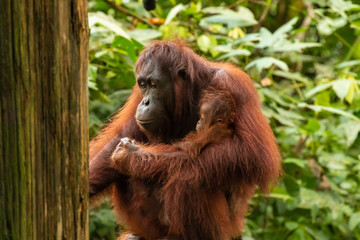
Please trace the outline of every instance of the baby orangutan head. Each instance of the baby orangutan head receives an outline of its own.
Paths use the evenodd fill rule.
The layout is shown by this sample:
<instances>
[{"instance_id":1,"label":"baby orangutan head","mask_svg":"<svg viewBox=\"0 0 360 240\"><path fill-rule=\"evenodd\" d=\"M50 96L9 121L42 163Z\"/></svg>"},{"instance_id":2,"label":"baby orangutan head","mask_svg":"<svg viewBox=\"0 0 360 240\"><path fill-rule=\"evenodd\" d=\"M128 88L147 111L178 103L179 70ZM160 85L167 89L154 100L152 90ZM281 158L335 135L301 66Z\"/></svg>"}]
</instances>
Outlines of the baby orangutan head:
<instances>
[{"instance_id":1,"label":"baby orangutan head","mask_svg":"<svg viewBox=\"0 0 360 240\"><path fill-rule=\"evenodd\" d=\"M202 96L200 102L200 119L197 124L196 129L198 131L204 131L216 124L221 127L228 128L230 124L234 123L236 105L233 96L229 92L222 90L218 90L214 88L210 87L203 91Z\"/></svg>"}]
</instances>

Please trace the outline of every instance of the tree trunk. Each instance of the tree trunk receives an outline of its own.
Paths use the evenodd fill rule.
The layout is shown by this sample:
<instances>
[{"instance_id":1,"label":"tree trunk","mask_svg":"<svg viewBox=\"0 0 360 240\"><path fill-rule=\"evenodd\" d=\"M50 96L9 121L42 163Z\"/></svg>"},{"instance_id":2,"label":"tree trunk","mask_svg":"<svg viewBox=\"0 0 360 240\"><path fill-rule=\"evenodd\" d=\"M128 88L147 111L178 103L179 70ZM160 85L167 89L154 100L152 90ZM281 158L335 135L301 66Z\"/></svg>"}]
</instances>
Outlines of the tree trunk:
<instances>
[{"instance_id":1,"label":"tree trunk","mask_svg":"<svg viewBox=\"0 0 360 240\"><path fill-rule=\"evenodd\" d=\"M88 239L88 99L87 78L88 44L87 0L0 0L0 174L0 239L35 239Z\"/></svg>"}]
</instances>

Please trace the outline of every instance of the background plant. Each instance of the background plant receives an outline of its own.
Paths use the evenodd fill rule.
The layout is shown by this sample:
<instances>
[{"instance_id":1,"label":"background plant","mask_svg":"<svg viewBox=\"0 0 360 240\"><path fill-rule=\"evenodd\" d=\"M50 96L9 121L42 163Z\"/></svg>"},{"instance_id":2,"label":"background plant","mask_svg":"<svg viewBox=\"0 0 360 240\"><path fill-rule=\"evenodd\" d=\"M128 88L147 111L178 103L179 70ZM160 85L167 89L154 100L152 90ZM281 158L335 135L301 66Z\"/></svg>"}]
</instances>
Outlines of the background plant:
<instances>
[{"instance_id":1,"label":"background plant","mask_svg":"<svg viewBox=\"0 0 360 240\"><path fill-rule=\"evenodd\" d=\"M354 1L335 0L243 1L158 1L157 8L149 13L143 9L140 1L102 0L90 0L89 5L89 22L91 30L89 80L90 102L90 137L95 136L102 125L127 99L135 82L134 67L138 55L146 43L154 39L186 39L188 45L199 54L212 61L227 61L242 67L254 80L263 104L263 112L268 117L279 144L283 158L284 175L278 186L274 187L269 197L258 193L250 203L250 211L243 239L360 239L360 121L360 6ZM108 206L103 206L90 212L90 231L92 239L113 239L117 228L115 218Z\"/></svg>"}]
</instances>

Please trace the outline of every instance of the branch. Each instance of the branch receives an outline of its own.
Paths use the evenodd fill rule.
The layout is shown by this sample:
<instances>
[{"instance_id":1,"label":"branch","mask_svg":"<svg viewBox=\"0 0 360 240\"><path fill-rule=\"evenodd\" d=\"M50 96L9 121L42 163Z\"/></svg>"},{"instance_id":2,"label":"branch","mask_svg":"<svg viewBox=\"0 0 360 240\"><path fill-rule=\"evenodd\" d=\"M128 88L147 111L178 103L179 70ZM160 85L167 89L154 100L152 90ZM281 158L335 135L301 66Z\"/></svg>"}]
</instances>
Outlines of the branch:
<instances>
[{"instance_id":1,"label":"branch","mask_svg":"<svg viewBox=\"0 0 360 240\"><path fill-rule=\"evenodd\" d=\"M231 9L235 7L241 3L246 1L244 0L239 0L235 2L230 5L225 7L227 9ZM247 1L252 2L256 4L263 5L267 5L266 3L262 1L253 0L249 0Z\"/></svg>"},{"instance_id":2,"label":"branch","mask_svg":"<svg viewBox=\"0 0 360 240\"><path fill-rule=\"evenodd\" d=\"M312 19L315 18L314 8L312 3L310 2L304 1L304 6L305 4L306 8L308 14L304 19L301 25L301 28L307 28L310 26L311 22ZM297 72L301 72L303 66L303 62L302 61L298 61L296 65L296 70ZM295 37L301 41L304 41L305 37L305 33L304 31L302 32L297 34Z\"/></svg>"},{"instance_id":3,"label":"branch","mask_svg":"<svg viewBox=\"0 0 360 240\"><path fill-rule=\"evenodd\" d=\"M304 5L306 6L307 13L308 13L306 17L304 19L302 23L300 28L308 28L310 26L311 22L312 19L315 18L315 14L313 4L310 2L304 1ZM305 32L300 32L302 33L298 33L295 37L301 41L303 41L305 37Z\"/></svg>"},{"instance_id":4,"label":"branch","mask_svg":"<svg viewBox=\"0 0 360 240\"><path fill-rule=\"evenodd\" d=\"M245 0L240 0L238 1L237 1L226 7L224 8L230 9L236 6Z\"/></svg>"},{"instance_id":5,"label":"branch","mask_svg":"<svg viewBox=\"0 0 360 240\"><path fill-rule=\"evenodd\" d=\"M263 22L267 16L269 12L271 4L271 1L266 7L264 11L260 17L257 25L255 25L252 32L254 32L252 33L258 32L261 27Z\"/></svg>"},{"instance_id":6,"label":"branch","mask_svg":"<svg viewBox=\"0 0 360 240\"><path fill-rule=\"evenodd\" d=\"M148 22L148 20L144 17L136 13L131 11L128 9L116 4L116 3L109 0L104 0L106 3L115 9L127 15L129 15L139 20L144 23L149 25L150 27L155 28L155 25L152 24Z\"/></svg>"}]
</instances>

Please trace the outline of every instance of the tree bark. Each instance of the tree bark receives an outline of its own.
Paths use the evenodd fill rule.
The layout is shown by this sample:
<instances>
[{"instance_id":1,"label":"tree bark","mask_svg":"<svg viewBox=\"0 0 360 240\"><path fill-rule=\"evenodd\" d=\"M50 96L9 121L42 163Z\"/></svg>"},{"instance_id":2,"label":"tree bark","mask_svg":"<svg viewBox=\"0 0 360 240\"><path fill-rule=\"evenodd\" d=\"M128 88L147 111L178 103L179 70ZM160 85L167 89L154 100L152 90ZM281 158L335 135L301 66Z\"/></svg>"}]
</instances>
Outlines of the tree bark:
<instances>
[{"instance_id":1,"label":"tree bark","mask_svg":"<svg viewBox=\"0 0 360 240\"><path fill-rule=\"evenodd\" d=\"M88 99L87 78L88 44L87 0L0 0L0 174L0 239L88 239Z\"/></svg>"}]
</instances>

